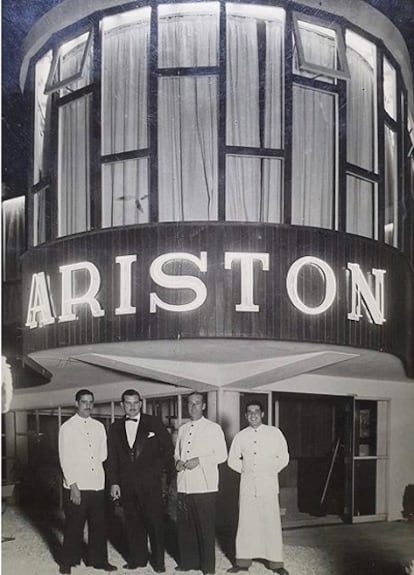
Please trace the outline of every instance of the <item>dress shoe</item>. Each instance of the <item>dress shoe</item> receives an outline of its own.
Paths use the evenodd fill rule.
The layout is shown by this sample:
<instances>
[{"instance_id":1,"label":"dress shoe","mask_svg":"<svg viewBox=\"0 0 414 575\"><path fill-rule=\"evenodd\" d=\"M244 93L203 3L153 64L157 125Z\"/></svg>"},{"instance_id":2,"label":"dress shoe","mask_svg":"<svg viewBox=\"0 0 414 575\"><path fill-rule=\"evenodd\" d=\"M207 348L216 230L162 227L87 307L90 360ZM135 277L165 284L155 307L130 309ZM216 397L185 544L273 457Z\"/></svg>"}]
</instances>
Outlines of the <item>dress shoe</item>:
<instances>
[{"instance_id":1,"label":"dress shoe","mask_svg":"<svg viewBox=\"0 0 414 575\"><path fill-rule=\"evenodd\" d=\"M124 565L123 564L123 569L132 570L138 569L139 568L146 567L146 564L131 563L129 562Z\"/></svg>"},{"instance_id":2,"label":"dress shoe","mask_svg":"<svg viewBox=\"0 0 414 575\"><path fill-rule=\"evenodd\" d=\"M67 565L60 565L59 569L59 573L63 575L70 575L71 573L71 567Z\"/></svg>"},{"instance_id":3,"label":"dress shoe","mask_svg":"<svg viewBox=\"0 0 414 575\"><path fill-rule=\"evenodd\" d=\"M156 566L152 568L154 569L153 570L157 573L164 573L165 571L165 566Z\"/></svg>"},{"instance_id":4,"label":"dress shoe","mask_svg":"<svg viewBox=\"0 0 414 575\"><path fill-rule=\"evenodd\" d=\"M184 568L178 565L177 565L174 570L176 573L187 572L191 570L188 568Z\"/></svg>"},{"instance_id":5,"label":"dress shoe","mask_svg":"<svg viewBox=\"0 0 414 575\"><path fill-rule=\"evenodd\" d=\"M235 565L228 569L227 568L227 573L233 573L246 572L250 569L247 567L242 567Z\"/></svg>"},{"instance_id":6,"label":"dress shoe","mask_svg":"<svg viewBox=\"0 0 414 575\"><path fill-rule=\"evenodd\" d=\"M289 575L289 572L283 567L282 567L274 570L273 571L272 569L273 573L277 573L279 575Z\"/></svg>"},{"instance_id":7,"label":"dress shoe","mask_svg":"<svg viewBox=\"0 0 414 575\"><path fill-rule=\"evenodd\" d=\"M97 565L93 565L94 568L100 570L105 570L103 571L110 572L118 570L116 569L118 568L108 562L106 563Z\"/></svg>"}]
</instances>

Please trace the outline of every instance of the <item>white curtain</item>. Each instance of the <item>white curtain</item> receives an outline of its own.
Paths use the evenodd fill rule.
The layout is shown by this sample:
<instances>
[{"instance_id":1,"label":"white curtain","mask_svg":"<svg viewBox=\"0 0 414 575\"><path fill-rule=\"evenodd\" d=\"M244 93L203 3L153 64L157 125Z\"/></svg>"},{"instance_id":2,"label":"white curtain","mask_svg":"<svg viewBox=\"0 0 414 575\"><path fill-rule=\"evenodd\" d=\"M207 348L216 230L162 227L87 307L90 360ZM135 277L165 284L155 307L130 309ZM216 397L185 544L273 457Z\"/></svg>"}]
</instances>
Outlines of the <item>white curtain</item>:
<instances>
[{"instance_id":1,"label":"white curtain","mask_svg":"<svg viewBox=\"0 0 414 575\"><path fill-rule=\"evenodd\" d=\"M58 182L58 215L59 227L58 232L59 236L82 232L90 229L90 104L90 96L85 96L59 107Z\"/></svg>"},{"instance_id":2,"label":"white curtain","mask_svg":"<svg viewBox=\"0 0 414 575\"><path fill-rule=\"evenodd\" d=\"M60 48L58 60L58 64L56 68L54 82L59 82L69 80L72 76L80 74L79 78L65 85L59 91L60 95L63 96L81 88L89 84L91 80L92 62L92 51L91 46L88 42L90 32L82 35L66 43ZM83 62L87 48L85 63Z\"/></svg>"},{"instance_id":3,"label":"white curtain","mask_svg":"<svg viewBox=\"0 0 414 575\"><path fill-rule=\"evenodd\" d=\"M376 171L376 140L377 136L376 119L376 49L374 45L353 32L347 31L346 39L347 45L347 57L351 79L347 83L347 161L372 172ZM347 199L346 228L347 232L372 238L376 237L375 225L377 189L377 185L350 175L347 178Z\"/></svg>"},{"instance_id":4,"label":"white curtain","mask_svg":"<svg viewBox=\"0 0 414 575\"><path fill-rule=\"evenodd\" d=\"M266 8L266 14L257 15L244 5L227 5L227 112L226 141L227 145L260 148L264 147L278 149L282 147L282 98L284 13L278 9ZM236 221L258 221L279 222L281 215L282 171L282 161L267 159L256 156L228 156L226 164L226 219ZM260 32L265 42L264 88L265 98L264 102L260 102L259 51L259 36ZM263 136L261 142L260 105L264 106Z\"/></svg>"},{"instance_id":5,"label":"white curtain","mask_svg":"<svg viewBox=\"0 0 414 575\"><path fill-rule=\"evenodd\" d=\"M131 13L124 14L118 25L113 26L111 17L103 20L102 93L102 154L109 154L147 148L147 79L150 14L150 9L144 8L132 12L126 24L125 17Z\"/></svg>"},{"instance_id":6,"label":"white curtain","mask_svg":"<svg viewBox=\"0 0 414 575\"><path fill-rule=\"evenodd\" d=\"M351 47L347 46L347 57L350 73L350 79L347 83L347 157L348 161L369 171L375 171L376 113L376 78L375 69L372 64L372 59L375 63L375 47L370 43L364 40L367 45L366 49L366 57Z\"/></svg>"},{"instance_id":7,"label":"white curtain","mask_svg":"<svg viewBox=\"0 0 414 575\"><path fill-rule=\"evenodd\" d=\"M158 67L163 68L186 67L216 66L218 61L218 46L219 2L208 2L200 4L190 3L192 4L163 5L159 6L159 14Z\"/></svg>"},{"instance_id":8,"label":"white curtain","mask_svg":"<svg viewBox=\"0 0 414 575\"><path fill-rule=\"evenodd\" d=\"M40 244L46 241L46 195L48 188L46 187L37 192L32 194L33 198L33 245L35 246Z\"/></svg>"},{"instance_id":9,"label":"white curtain","mask_svg":"<svg viewBox=\"0 0 414 575\"><path fill-rule=\"evenodd\" d=\"M2 325L21 325L22 306L21 271L20 257L25 252L25 196L16 197L2 202L2 287Z\"/></svg>"},{"instance_id":10,"label":"white curtain","mask_svg":"<svg viewBox=\"0 0 414 575\"><path fill-rule=\"evenodd\" d=\"M52 61L52 51L48 51L36 64L35 73L35 98L34 121L34 148L33 171L33 184L37 184L47 173L47 164L48 154L47 149L51 120L51 108L50 95L45 95L45 89Z\"/></svg>"},{"instance_id":11,"label":"white curtain","mask_svg":"<svg viewBox=\"0 0 414 575\"><path fill-rule=\"evenodd\" d=\"M217 220L217 194L218 176L217 153L217 126L218 85L216 76L160 77L158 84L158 177L159 221ZM159 67L184 67L215 66L217 62L218 40L218 3L207 3L206 5L188 4L159 7Z\"/></svg>"},{"instance_id":12,"label":"white curtain","mask_svg":"<svg viewBox=\"0 0 414 575\"><path fill-rule=\"evenodd\" d=\"M330 29L299 21L299 31L303 49L305 62L317 66L328 69L327 70L337 70L337 51L336 32ZM297 60L297 51L295 51L294 66L295 73L308 77L315 77L315 72L300 71ZM334 81L330 76L318 75L318 78L330 83Z\"/></svg>"},{"instance_id":13,"label":"white curtain","mask_svg":"<svg viewBox=\"0 0 414 575\"><path fill-rule=\"evenodd\" d=\"M375 232L376 196L376 184L348 175L347 178L347 200L346 223L346 232L371 238L375 238Z\"/></svg>"},{"instance_id":14,"label":"white curtain","mask_svg":"<svg viewBox=\"0 0 414 575\"><path fill-rule=\"evenodd\" d=\"M3 281L8 281L20 279L21 275L20 266L20 257L25 249L25 196L18 197L2 201L2 253L3 275Z\"/></svg>"},{"instance_id":15,"label":"white curtain","mask_svg":"<svg viewBox=\"0 0 414 575\"><path fill-rule=\"evenodd\" d=\"M383 85L384 107L385 111L395 120L397 119L397 84L396 71L387 58L383 58Z\"/></svg>"},{"instance_id":16,"label":"white curtain","mask_svg":"<svg viewBox=\"0 0 414 575\"><path fill-rule=\"evenodd\" d=\"M218 179L217 162L217 81L215 77L202 76L202 77L163 78L159 79L158 103L158 143L159 147L158 162L159 184L159 221L200 220L217 220L217 183Z\"/></svg>"},{"instance_id":17,"label":"white curtain","mask_svg":"<svg viewBox=\"0 0 414 575\"><path fill-rule=\"evenodd\" d=\"M148 203L148 162L147 158L143 158L107 164L104 164L102 170L102 192L104 200L102 207L102 227L108 227L144 223L149 222Z\"/></svg>"},{"instance_id":18,"label":"white curtain","mask_svg":"<svg viewBox=\"0 0 414 575\"><path fill-rule=\"evenodd\" d=\"M281 198L282 180L283 173L281 160L264 158L253 156L234 156L228 155L226 163L226 221L276 222L280 222L282 206Z\"/></svg>"},{"instance_id":19,"label":"white curtain","mask_svg":"<svg viewBox=\"0 0 414 575\"><path fill-rule=\"evenodd\" d=\"M398 163L397 158L397 133L387 126L385 126L385 197L384 224L385 242L391 245L397 246L397 227L398 205L398 178L397 167Z\"/></svg>"},{"instance_id":20,"label":"white curtain","mask_svg":"<svg viewBox=\"0 0 414 575\"><path fill-rule=\"evenodd\" d=\"M333 212L335 189L336 100L334 96L328 93L294 85L293 90L292 179L292 224L305 225L327 228L333 228ZM335 67L336 55L336 50L331 38L319 33L305 31L301 36L306 54L311 54L318 64L331 69Z\"/></svg>"},{"instance_id":21,"label":"white curtain","mask_svg":"<svg viewBox=\"0 0 414 575\"><path fill-rule=\"evenodd\" d=\"M292 224L305 225L328 228L332 228L332 221L335 184L335 99L332 95L293 85L293 127L292 204Z\"/></svg>"},{"instance_id":22,"label":"white curtain","mask_svg":"<svg viewBox=\"0 0 414 575\"><path fill-rule=\"evenodd\" d=\"M146 149L148 145L147 117L148 113L147 91L148 87L148 56L151 7L146 7L105 18L102 24L103 37L102 46L103 51L102 62L102 153L105 155ZM148 181L147 158L102 164L102 226L106 227L143 223L149 222L148 201Z\"/></svg>"}]
</instances>

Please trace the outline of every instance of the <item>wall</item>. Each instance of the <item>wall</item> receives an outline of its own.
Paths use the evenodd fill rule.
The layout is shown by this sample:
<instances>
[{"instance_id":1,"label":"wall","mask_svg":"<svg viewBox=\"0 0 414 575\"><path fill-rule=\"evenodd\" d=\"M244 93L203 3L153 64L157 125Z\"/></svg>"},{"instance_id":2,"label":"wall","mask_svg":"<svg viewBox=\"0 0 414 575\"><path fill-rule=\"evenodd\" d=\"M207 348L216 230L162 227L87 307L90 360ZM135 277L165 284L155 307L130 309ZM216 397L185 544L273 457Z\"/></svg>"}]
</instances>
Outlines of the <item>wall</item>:
<instances>
[{"instance_id":1,"label":"wall","mask_svg":"<svg viewBox=\"0 0 414 575\"><path fill-rule=\"evenodd\" d=\"M414 451L413 447L414 429L414 394L395 398L391 402L391 409L390 426L391 430L390 443L389 494L389 520L395 520L401 519L402 503L405 487L409 484L414 484Z\"/></svg>"}]
</instances>

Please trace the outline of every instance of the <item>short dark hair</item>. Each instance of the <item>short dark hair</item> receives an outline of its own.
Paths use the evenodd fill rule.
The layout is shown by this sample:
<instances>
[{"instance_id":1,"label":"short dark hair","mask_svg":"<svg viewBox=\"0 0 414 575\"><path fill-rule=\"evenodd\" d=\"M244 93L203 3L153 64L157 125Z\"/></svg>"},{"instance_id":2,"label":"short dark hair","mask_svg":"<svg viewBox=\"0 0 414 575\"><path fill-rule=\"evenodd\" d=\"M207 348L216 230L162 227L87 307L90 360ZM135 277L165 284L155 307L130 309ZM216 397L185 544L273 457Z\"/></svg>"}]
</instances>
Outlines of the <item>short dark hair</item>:
<instances>
[{"instance_id":1,"label":"short dark hair","mask_svg":"<svg viewBox=\"0 0 414 575\"><path fill-rule=\"evenodd\" d=\"M245 414L247 414L247 411L250 406L257 406L259 407L261 412L264 413L264 410L263 405L260 401L252 400L248 402L245 408Z\"/></svg>"},{"instance_id":2,"label":"short dark hair","mask_svg":"<svg viewBox=\"0 0 414 575\"><path fill-rule=\"evenodd\" d=\"M81 389L76 392L75 399L78 403L82 396L87 395L91 395L94 402L94 393L87 389Z\"/></svg>"},{"instance_id":3,"label":"short dark hair","mask_svg":"<svg viewBox=\"0 0 414 575\"><path fill-rule=\"evenodd\" d=\"M196 391L192 391L187 397L187 401L192 396L196 395L201 397L202 401L205 405L206 401L206 399L204 394L200 392Z\"/></svg>"},{"instance_id":4,"label":"short dark hair","mask_svg":"<svg viewBox=\"0 0 414 575\"><path fill-rule=\"evenodd\" d=\"M137 390L133 389L128 389L123 392L121 397L121 401L124 402L126 396L138 396L139 400L142 401L141 395L140 394Z\"/></svg>"}]
</instances>

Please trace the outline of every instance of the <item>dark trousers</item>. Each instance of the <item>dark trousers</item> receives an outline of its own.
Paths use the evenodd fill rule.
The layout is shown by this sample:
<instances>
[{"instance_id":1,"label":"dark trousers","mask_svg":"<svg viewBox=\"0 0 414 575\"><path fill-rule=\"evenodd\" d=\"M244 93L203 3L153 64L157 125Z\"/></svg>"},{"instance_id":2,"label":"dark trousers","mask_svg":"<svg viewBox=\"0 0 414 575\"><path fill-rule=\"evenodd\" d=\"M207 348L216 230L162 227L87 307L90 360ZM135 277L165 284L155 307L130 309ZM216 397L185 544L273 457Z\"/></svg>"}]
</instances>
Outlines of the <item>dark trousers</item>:
<instances>
[{"instance_id":1,"label":"dark trousers","mask_svg":"<svg viewBox=\"0 0 414 575\"><path fill-rule=\"evenodd\" d=\"M190 494L178 493L177 520L178 541L180 557L180 567L183 569L200 569L205 573L214 573L215 569L215 525L216 493L202 493Z\"/></svg>"},{"instance_id":2,"label":"dark trousers","mask_svg":"<svg viewBox=\"0 0 414 575\"><path fill-rule=\"evenodd\" d=\"M151 545L152 561L153 567L162 571L165 567L164 552L165 548L164 537L164 528L163 505L161 487L161 482L156 481L152 483L126 487L121 487L121 492L125 520L125 524L129 553L127 562L139 566L145 566L148 561L148 537Z\"/></svg>"},{"instance_id":3,"label":"dark trousers","mask_svg":"<svg viewBox=\"0 0 414 575\"><path fill-rule=\"evenodd\" d=\"M101 565L107 562L106 526L105 521L105 498L103 489L102 491L81 490L81 501L80 505L74 505L70 500L70 490L64 488L64 499L65 525L61 564L71 566L79 564L81 560L83 544L83 538L85 522L88 521L88 564L93 565Z\"/></svg>"}]
</instances>

